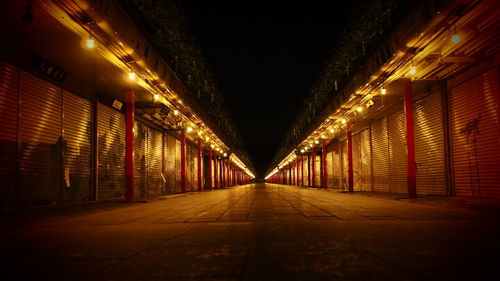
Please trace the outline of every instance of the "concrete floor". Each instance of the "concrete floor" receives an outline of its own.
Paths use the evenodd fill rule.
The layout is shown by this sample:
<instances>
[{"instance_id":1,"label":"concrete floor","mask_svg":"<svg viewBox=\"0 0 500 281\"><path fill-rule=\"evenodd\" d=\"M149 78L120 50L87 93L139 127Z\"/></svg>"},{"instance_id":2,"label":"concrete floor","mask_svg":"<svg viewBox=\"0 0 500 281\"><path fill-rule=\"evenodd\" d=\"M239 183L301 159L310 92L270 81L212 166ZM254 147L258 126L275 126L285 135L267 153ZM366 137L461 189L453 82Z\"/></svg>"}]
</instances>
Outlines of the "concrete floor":
<instances>
[{"instance_id":1,"label":"concrete floor","mask_svg":"<svg viewBox=\"0 0 500 281\"><path fill-rule=\"evenodd\" d=\"M41 217L24 223L5 223L0 230L2 245L2 276L12 276L4 280L497 280L500 273L500 216L498 212L417 203L378 197L365 193L349 194L270 184L260 184L186 195L148 203L113 203L116 207L99 209L98 204L90 210Z\"/></svg>"}]
</instances>

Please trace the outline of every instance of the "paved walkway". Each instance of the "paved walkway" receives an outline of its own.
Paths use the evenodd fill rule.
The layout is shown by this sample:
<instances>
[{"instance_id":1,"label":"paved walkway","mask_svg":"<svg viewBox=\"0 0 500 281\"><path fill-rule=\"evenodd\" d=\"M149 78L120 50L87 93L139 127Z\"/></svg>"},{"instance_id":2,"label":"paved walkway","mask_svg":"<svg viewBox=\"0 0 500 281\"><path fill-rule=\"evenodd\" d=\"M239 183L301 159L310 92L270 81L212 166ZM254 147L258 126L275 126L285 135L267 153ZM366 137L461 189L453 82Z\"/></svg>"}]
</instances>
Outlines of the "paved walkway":
<instances>
[{"instance_id":1,"label":"paved walkway","mask_svg":"<svg viewBox=\"0 0 500 281\"><path fill-rule=\"evenodd\" d=\"M125 204L92 212L72 213L66 216L46 216L21 225L4 225L1 229L3 276L12 276L6 280L264 280L497 280L500 273L500 213L442 206L434 206L367 196L362 193L349 194L270 184L260 184L193 194L149 203Z\"/></svg>"}]
</instances>

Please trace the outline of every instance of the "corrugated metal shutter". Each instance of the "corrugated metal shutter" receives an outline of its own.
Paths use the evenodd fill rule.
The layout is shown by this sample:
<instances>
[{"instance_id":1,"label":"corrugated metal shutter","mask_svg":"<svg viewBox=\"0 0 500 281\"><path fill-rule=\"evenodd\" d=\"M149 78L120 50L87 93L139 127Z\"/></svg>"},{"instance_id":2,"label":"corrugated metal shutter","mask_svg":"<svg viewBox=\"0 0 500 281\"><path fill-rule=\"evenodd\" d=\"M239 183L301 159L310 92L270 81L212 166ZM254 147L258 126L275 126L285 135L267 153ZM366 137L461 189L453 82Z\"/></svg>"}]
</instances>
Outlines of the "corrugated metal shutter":
<instances>
[{"instance_id":1,"label":"corrugated metal shutter","mask_svg":"<svg viewBox=\"0 0 500 281\"><path fill-rule=\"evenodd\" d=\"M193 187L193 191L197 191L198 183L198 158L197 147L193 147L193 164L192 168L193 172L192 171L193 176L193 180L192 183Z\"/></svg>"},{"instance_id":2,"label":"corrugated metal shutter","mask_svg":"<svg viewBox=\"0 0 500 281\"><path fill-rule=\"evenodd\" d=\"M119 112L102 104L98 104L98 173L99 199L125 198L125 116Z\"/></svg>"},{"instance_id":3,"label":"corrugated metal shutter","mask_svg":"<svg viewBox=\"0 0 500 281\"><path fill-rule=\"evenodd\" d=\"M20 72L20 139L21 143L20 154L20 175L21 199L24 203L43 204L59 201L63 196L62 176L64 155L67 151L66 141L62 137L62 90L52 84L25 72Z\"/></svg>"},{"instance_id":4,"label":"corrugated metal shutter","mask_svg":"<svg viewBox=\"0 0 500 281\"><path fill-rule=\"evenodd\" d=\"M446 195L445 158L445 148L443 128L444 128L443 122L442 101L440 92L436 92L419 100L414 103L415 141L416 146L415 150L417 166L417 171L416 184L418 194L423 194Z\"/></svg>"},{"instance_id":5,"label":"corrugated metal shutter","mask_svg":"<svg viewBox=\"0 0 500 281\"><path fill-rule=\"evenodd\" d=\"M360 133L361 151L361 179L362 191L372 191L373 186L372 183L372 171L371 148L371 144L370 129L366 129Z\"/></svg>"},{"instance_id":6,"label":"corrugated metal shutter","mask_svg":"<svg viewBox=\"0 0 500 281\"><path fill-rule=\"evenodd\" d=\"M159 196L164 194L165 185L163 179L162 173L163 171L162 159L163 151L163 146L162 133L156 130L150 128L148 131L149 134L147 148L147 170L148 168L147 177L147 184L148 196L153 197Z\"/></svg>"},{"instance_id":7,"label":"corrugated metal shutter","mask_svg":"<svg viewBox=\"0 0 500 281\"><path fill-rule=\"evenodd\" d=\"M327 154L327 182L328 188L334 188L333 177L333 151L329 150Z\"/></svg>"},{"instance_id":8,"label":"corrugated metal shutter","mask_svg":"<svg viewBox=\"0 0 500 281\"><path fill-rule=\"evenodd\" d=\"M372 148L373 178L373 190L381 192L390 192L389 181L389 156L388 143L387 126L387 122L385 118L371 125Z\"/></svg>"},{"instance_id":9,"label":"corrugated metal shutter","mask_svg":"<svg viewBox=\"0 0 500 281\"><path fill-rule=\"evenodd\" d=\"M0 61L0 121L0 152L0 176L2 180L2 186L0 189L0 206L14 204L15 196L16 173L17 167L17 157L18 123L18 94L19 72L14 66Z\"/></svg>"},{"instance_id":10,"label":"corrugated metal shutter","mask_svg":"<svg viewBox=\"0 0 500 281\"><path fill-rule=\"evenodd\" d=\"M63 95L63 135L67 145L67 149L65 153L64 166L69 172L69 186L65 185L64 201L90 200L91 184L91 177L92 145L93 113L92 103L85 99L64 90Z\"/></svg>"},{"instance_id":11,"label":"corrugated metal shutter","mask_svg":"<svg viewBox=\"0 0 500 281\"><path fill-rule=\"evenodd\" d=\"M181 144L179 140L177 139L175 139L175 187L175 191L176 193L180 193L182 191L181 188Z\"/></svg>"},{"instance_id":12,"label":"corrugated metal shutter","mask_svg":"<svg viewBox=\"0 0 500 281\"><path fill-rule=\"evenodd\" d=\"M140 122L135 121L134 124L134 182L135 198L147 198L147 169L146 165L147 159L146 147L148 140L148 130L147 126Z\"/></svg>"},{"instance_id":13,"label":"corrugated metal shutter","mask_svg":"<svg viewBox=\"0 0 500 281\"><path fill-rule=\"evenodd\" d=\"M348 171L347 144L347 140L344 140L340 142L341 152L341 175L342 183L341 188L344 190L348 190Z\"/></svg>"},{"instance_id":14,"label":"corrugated metal shutter","mask_svg":"<svg viewBox=\"0 0 500 281\"><path fill-rule=\"evenodd\" d=\"M175 147L176 141L175 143L175 138L167 134L164 134L165 150L165 159L164 157L165 165L165 173L166 183L165 188L167 193L176 193L175 187L176 181L176 163L175 159L176 155Z\"/></svg>"},{"instance_id":15,"label":"corrugated metal shutter","mask_svg":"<svg viewBox=\"0 0 500 281\"><path fill-rule=\"evenodd\" d=\"M405 116L403 111L398 111L398 112L387 117L387 122L389 139L390 173L390 192L397 193L407 193L407 158L406 154L405 129Z\"/></svg>"},{"instance_id":16,"label":"corrugated metal shutter","mask_svg":"<svg viewBox=\"0 0 500 281\"><path fill-rule=\"evenodd\" d=\"M332 146L332 160L333 164L332 165L333 187L335 189L342 189L342 171L341 154L341 150L340 143L339 142L335 142Z\"/></svg>"},{"instance_id":17,"label":"corrugated metal shutter","mask_svg":"<svg viewBox=\"0 0 500 281\"><path fill-rule=\"evenodd\" d=\"M361 161L361 137L360 133L357 134L352 136L352 147L353 163L354 185L354 190L357 191L361 191L362 180L361 175L361 166L362 168Z\"/></svg>"},{"instance_id":18,"label":"corrugated metal shutter","mask_svg":"<svg viewBox=\"0 0 500 281\"><path fill-rule=\"evenodd\" d=\"M498 73L496 68L493 69L450 90L450 119L452 146L453 181L456 193L458 195L489 197L500 197L500 142L498 113L499 101Z\"/></svg>"},{"instance_id":19,"label":"corrugated metal shutter","mask_svg":"<svg viewBox=\"0 0 500 281\"><path fill-rule=\"evenodd\" d=\"M192 146L188 143L186 145L186 151L187 149L186 156L186 190L189 191L193 191L193 150Z\"/></svg>"},{"instance_id":20,"label":"corrugated metal shutter","mask_svg":"<svg viewBox=\"0 0 500 281\"><path fill-rule=\"evenodd\" d=\"M305 158L304 165L305 186L311 186L312 183L311 178L311 167L310 162L311 156L308 156Z\"/></svg>"},{"instance_id":21,"label":"corrugated metal shutter","mask_svg":"<svg viewBox=\"0 0 500 281\"><path fill-rule=\"evenodd\" d=\"M315 160L315 185L316 187L320 187L321 185L321 155L316 155Z\"/></svg>"}]
</instances>

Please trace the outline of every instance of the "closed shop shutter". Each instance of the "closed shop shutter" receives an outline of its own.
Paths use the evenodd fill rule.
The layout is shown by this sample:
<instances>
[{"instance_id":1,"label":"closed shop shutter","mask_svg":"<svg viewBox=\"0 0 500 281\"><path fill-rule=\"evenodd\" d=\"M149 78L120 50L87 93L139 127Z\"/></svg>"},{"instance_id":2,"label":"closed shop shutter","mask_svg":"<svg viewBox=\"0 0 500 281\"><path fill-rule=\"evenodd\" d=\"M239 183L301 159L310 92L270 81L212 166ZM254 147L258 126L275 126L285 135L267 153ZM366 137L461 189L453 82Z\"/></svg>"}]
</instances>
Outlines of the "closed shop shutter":
<instances>
[{"instance_id":1,"label":"closed shop shutter","mask_svg":"<svg viewBox=\"0 0 500 281\"><path fill-rule=\"evenodd\" d=\"M342 171L341 154L341 150L340 143L339 142L335 142L332 146L332 162L333 162L332 166L333 184L333 188L336 189L342 189Z\"/></svg>"},{"instance_id":2,"label":"closed shop shutter","mask_svg":"<svg viewBox=\"0 0 500 281\"><path fill-rule=\"evenodd\" d=\"M191 145L187 144L186 147L187 151L186 156L186 170L187 174L186 185L186 190L189 191L193 191L194 184L193 183L193 157L194 157L193 152L193 148Z\"/></svg>"},{"instance_id":3,"label":"closed shop shutter","mask_svg":"<svg viewBox=\"0 0 500 281\"><path fill-rule=\"evenodd\" d=\"M6 205L10 205L14 204L15 193L17 158L17 153L18 105L18 84L19 72L14 66L0 61L0 121L0 151L0 176L2 180L2 186L0 189L0 207Z\"/></svg>"},{"instance_id":4,"label":"closed shop shutter","mask_svg":"<svg viewBox=\"0 0 500 281\"><path fill-rule=\"evenodd\" d=\"M192 190L195 191L197 191L198 181L198 160L197 147L193 147L193 162L192 167L193 173L192 171L193 177L192 186L193 186Z\"/></svg>"},{"instance_id":5,"label":"closed shop shutter","mask_svg":"<svg viewBox=\"0 0 500 281\"><path fill-rule=\"evenodd\" d=\"M52 84L22 71L20 77L20 135L21 146L20 151L20 198L27 204L45 204L58 201L62 199L64 188L62 184L63 161L67 148L66 143L62 136L62 90Z\"/></svg>"},{"instance_id":6,"label":"closed shop shutter","mask_svg":"<svg viewBox=\"0 0 500 281\"><path fill-rule=\"evenodd\" d=\"M342 182L341 189L346 190L348 190L348 167L347 148L347 142L348 141L344 140L340 142L341 152L341 176Z\"/></svg>"},{"instance_id":7,"label":"closed shop shutter","mask_svg":"<svg viewBox=\"0 0 500 281\"><path fill-rule=\"evenodd\" d=\"M176 176L175 181L176 179L175 190L176 193L180 193L182 191L181 186L181 143L179 139L175 139L175 151L176 155L175 160L175 165L176 172L175 174Z\"/></svg>"},{"instance_id":8,"label":"closed shop shutter","mask_svg":"<svg viewBox=\"0 0 500 281\"><path fill-rule=\"evenodd\" d=\"M354 186L354 190L357 191L361 191L361 141L361 137L360 133L357 134L352 136L352 148L353 164Z\"/></svg>"},{"instance_id":9,"label":"closed shop shutter","mask_svg":"<svg viewBox=\"0 0 500 281\"><path fill-rule=\"evenodd\" d=\"M333 153L330 149L327 154L327 182L328 188L334 188L333 177L333 168L332 170L333 164Z\"/></svg>"},{"instance_id":10,"label":"closed shop shutter","mask_svg":"<svg viewBox=\"0 0 500 281\"><path fill-rule=\"evenodd\" d=\"M159 196L165 194L164 190L165 186L162 173L163 173L162 161L163 147L162 133L156 130L149 128L149 134L147 148L147 154L148 152L147 161L147 170L148 168L147 177L147 184L148 196L153 197Z\"/></svg>"},{"instance_id":11,"label":"closed shop shutter","mask_svg":"<svg viewBox=\"0 0 500 281\"><path fill-rule=\"evenodd\" d=\"M398 111L398 112L387 117L387 122L389 139L390 179L390 192L397 193L407 193L407 162L405 136L405 116L403 111Z\"/></svg>"},{"instance_id":12,"label":"closed shop shutter","mask_svg":"<svg viewBox=\"0 0 500 281\"><path fill-rule=\"evenodd\" d=\"M373 190L380 192L390 192L389 177L389 154L388 145L387 126L387 122L385 118L371 125L372 148L373 176Z\"/></svg>"},{"instance_id":13,"label":"closed shop shutter","mask_svg":"<svg viewBox=\"0 0 500 281\"><path fill-rule=\"evenodd\" d=\"M450 90L450 119L452 146L453 183L457 195L489 197L500 197L500 142L498 113L499 99L498 70L495 68Z\"/></svg>"},{"instance_id":14,"label":"closed shop shutter","mask_svg":"<svg viewBox=\"0 0 500 281\"><path fill-rule=\"evenodd\" d=\"M98 175L99 199L125 198L125 116L119 112L102 104L98 104Z\"/></svg>"},{"instance_id":15,"label":"closed shop shutter","mask_svg":"<svg viewBox=\"0 0 500 281\"><path fill-rule=\"evenodd\" d=\"M360 135L361 149L360 147L361 153L361 186L362 191L372 191L372 170L371 151L371 147L370 130L368 129L361 132Z\"/></svg>"},{"instance_id":16,"label":"closed shop shutter","mask_svg":"<svg viewBox=\"0 0 500 281\"><path fill-rule=\"evenodd\" d=\"M322 185L321 178L321 155L316 155L315 160L315 185L316 187L320 187Z\"/></svg>"},{"instance_id":17,"label":"closed shop shutter","mask_svg":"<svg viewBox=\"0 0 500 281\"><path fill-rule=\"evenodd\" d=\"M445 160L445 137L443 131L444 126L443 124L442 101L441 94L436 92L415 102L414 107L414 118L415 126L414 130L415 138L415 150L417 166L417 170L416 185L418 194L446 195Z\"/></svg>"},{"instance_id":18,"label":"closed shop shutter","mask_svg":"<svg viewBox=\"0 0 500 281\"><path fill-rule=\"evenodd\" d=\"M302 162L303 176L303 184L304 186L308 186L308 177L309 172L308 167L308 156L303 156Z\"/></svg>"},{"instance_id":19,"label":"closed shop shutter","mask_svg":"<svg viewBox=\"0 0 500 281\"><path fill-rule=\"evenodd\" d=\"M66 142L66 149L64 160L64 168L69 172L69 181L64 183L65 188L64 201L72 201L89 200L91 189L91 171L92 149L93 108L91 102L67 91L63 91L63 135Z\"/></svg>"},{"instance_id":20,"label":"closed shop shutter","mask_svg":"<svg viewBox=\"0 0 500 281\"><path fill-rule=\"evenodd\" d=\"M146 151L147 147L146 147L148 140L148 130L147 126L142 123L136 121L134 124L134 182L135 196L138 198L147 198L147 169L146 165L147 161L146 157L147 155Z\"/></svg>"},{"instance_id":21,"label":"closed shop shutter","mask_svg":"<svg viewBox=\"0 0 500 281\"><path fill-rule=\"evenodd\" d=\"M176 180L176 168L175 170L176 165L175 156L176 156L175 145L175 138L167 134L164 134L165 150L165 159L164 157L165 165L165 177L166 181L165 188L167 193L176 193L175 187Z\"/></svg>"}]
</instances>

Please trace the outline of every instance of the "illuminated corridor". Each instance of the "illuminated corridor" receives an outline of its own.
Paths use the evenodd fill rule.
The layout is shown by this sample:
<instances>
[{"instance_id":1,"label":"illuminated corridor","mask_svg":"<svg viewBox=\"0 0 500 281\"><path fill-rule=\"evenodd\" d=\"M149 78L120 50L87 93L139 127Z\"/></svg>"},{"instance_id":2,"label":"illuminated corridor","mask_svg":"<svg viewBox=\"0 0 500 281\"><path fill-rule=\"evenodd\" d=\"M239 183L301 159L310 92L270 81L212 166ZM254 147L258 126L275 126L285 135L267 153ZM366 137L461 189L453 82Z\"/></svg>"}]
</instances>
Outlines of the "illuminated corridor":
<instances>
[{"instance_id":1,"label":"illuminated corridor","mask_svg":"<svg viewBox=\"0 0 500 281\"><path fill-rule=\"evenodd\" d=\"M149 203L129 206L116 203L100 210L96 207L66 215L61 211L40 215L38 219L16 220L19 225L0 230L3 241L12 241L4 246L3 256L10 259L3 262L7 272L14 271L19 280L34 280L42 276L48 280L492 280L480 278L498 272L498 261L500 226L498 222L500 215L449 206L432 200L426 204L402 201L367 193L357 194L339 193L270 184L242 186L226 190L189 194Z\"/></svg>"}]
</instances>

